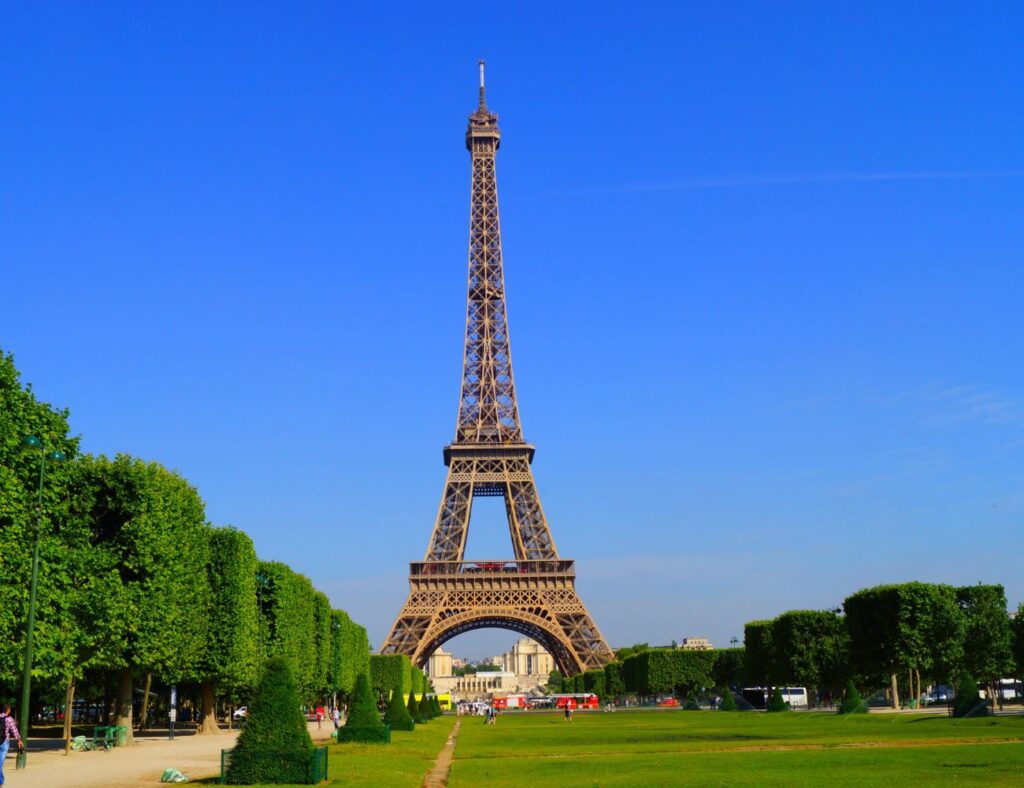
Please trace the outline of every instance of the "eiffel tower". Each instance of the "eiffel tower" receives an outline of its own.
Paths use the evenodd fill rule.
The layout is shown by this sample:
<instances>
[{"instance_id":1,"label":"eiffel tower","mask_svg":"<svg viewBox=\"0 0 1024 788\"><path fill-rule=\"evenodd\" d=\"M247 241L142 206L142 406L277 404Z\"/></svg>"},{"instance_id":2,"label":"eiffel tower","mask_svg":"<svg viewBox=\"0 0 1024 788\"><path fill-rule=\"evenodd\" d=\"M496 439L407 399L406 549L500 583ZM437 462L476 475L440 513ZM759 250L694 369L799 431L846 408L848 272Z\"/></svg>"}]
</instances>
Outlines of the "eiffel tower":
<instances>
[{"instance_id":1,"label":"eiffel tower","mask_svg":"<svg viewBox=\"0 0 1024 788\"><path fill-rule=\"evenodd\" d=\"M410 592L380 652L406 654L421 668L436 649L455 635L481 628L505 628L527 635L547 649L565 676L604 666L614 656L576 591L574 562L560 557L541 506L531 468L535 447L523 439L516 399L507 321L495 165L500 138L496 115L485 106L484 63L480 62L479 106L470 117L465 139L472 165L467 324L461 392L455 440L443 449L448 475L430 542L422 562L410 563ZM478 496L503 496L514 555L514 560L466 561L464 555L473 500Z\"/></svg>"}]
</instances>

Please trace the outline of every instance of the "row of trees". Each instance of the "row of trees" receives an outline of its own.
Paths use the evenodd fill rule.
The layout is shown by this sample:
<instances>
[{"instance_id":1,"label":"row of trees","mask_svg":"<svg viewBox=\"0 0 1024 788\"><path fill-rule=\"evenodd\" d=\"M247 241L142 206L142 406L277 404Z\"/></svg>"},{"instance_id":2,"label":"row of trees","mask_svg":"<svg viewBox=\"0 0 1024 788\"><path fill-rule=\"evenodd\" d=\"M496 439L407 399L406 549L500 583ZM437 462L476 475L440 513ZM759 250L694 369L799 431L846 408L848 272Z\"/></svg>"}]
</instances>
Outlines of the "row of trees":
<instances>
[{"instance_id":1,"label":"row of trees","mask_svg":"<svg viewBox=\"0 0 1024 788\"><path fill-rule=\"evenodd\" d=\"M185 683L201 688L204 731L216 729L215 699L244 700L258 680L260 667L270 655L284 657L305 700L352 692L357 674L369 671L369 646L366 633L303 576L281 563L258 561L251 539L239 530L210 526L199 494L183 477L157 464L122 455L111 459L80 454L79 439L70 434L67 414L37 400L30 387L22 387L11 356L0 354L0 577L0 693L12 698L21 679L33 539L40 515L40 563L33 671L34 696L58 705L62 694L69 709L77 687L93 693L115 686L117 723L131 728L134 690L144 681L142 716L144 720L151 681ZM58 450L67 460L48 463L41 507L36 510L41 454L22 447L23 437L39 435L47 452Z\"/></svg>"},{"instance_id":2,"label":"row of trees","mask_svg":"<svg viewBox=\"0 0 1024 788\"><path fill-rule=\"evenodd\" d=\"M547 686L550 692L594 693L600 698L610 698L630 694L645 696L673 693L681 697L692 697L704 688L738 686L745 684L744 649L738 648L695 651L666 648L650 648L644 643L616 651L616 660L601 669L594 669L569 677L562 676L557 670L551 673Z\"/></svg>"},{"instance_id":3,"label":"row of trees","mask_svg":"<svg viewBox=\"0 0 1024 788\"><path fill-rule=\"evenodd\" d=\"M652 649L640 644L617 651L615 661L602 668L566 678L555 670L547 683L550 692L592 692L601 697L673 693L684 698L702 689L753 686L805 686L827 699L840 698L850 679L863 688L887 687L893 704L899 706L901 685L914 698L926 683L957 683L959 675L968 674L992 691L998 678L1024 675L1024 604L1015 616L1009 615L1002 585L951 586L916 582L864 589L845 599L842 609L821 611L791 610L771 620L747 622L744 631L744 647L703 651Z\"/></svg>"},{"instance_id":4,"label":"row of trees","mask_svg":"<svg viewBox=\"0 0 1024 788\"><path fill-rule=\"evenodd\" d=\"M754 682L767 686L788 685L806 686L836 696L849 678L863 687L888 687L892 704L899 706L901 686L910 698L920 698L922 686L932 683L954 683L954 678L965 671L992 691L998 678L1024 674L1024 615L1009 616L1004 588L1000 585L953 586L915 582L864 589L846 598L840 611L789 611L770 621L750 621L744 628L748 674Z\"/></svg>"}]
</instances>

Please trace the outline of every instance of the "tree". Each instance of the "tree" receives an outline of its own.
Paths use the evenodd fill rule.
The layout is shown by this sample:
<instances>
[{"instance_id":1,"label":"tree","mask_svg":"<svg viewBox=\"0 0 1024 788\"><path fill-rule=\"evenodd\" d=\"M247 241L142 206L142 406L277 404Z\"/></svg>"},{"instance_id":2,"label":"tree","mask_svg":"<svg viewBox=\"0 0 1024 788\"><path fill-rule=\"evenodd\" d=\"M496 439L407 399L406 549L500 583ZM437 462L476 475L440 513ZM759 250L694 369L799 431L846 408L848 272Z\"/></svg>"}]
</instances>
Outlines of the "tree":
<instances>
[{"instance_id":1,"label":"tree","mask_svg":"<svg viewBox=\"0 0 1024 788\"><path fill-rule=\"evenodd\" d=\"M1021 603L1013 620L1013 645L1014 657L1016 665L1016 675L1019 677L1024 677L1024 603Z\"/></svg>"},{"instance_id":2,"label":"tree","mask_svg":"<svg viewBox=\"0 0 1024 788\"><path fill-rule=\"evenodd\" d=\"M208 533L209 551L207 579L210 590L205 648L198 671L202 690L202 723L198 732L213 732L219 729L215 708L215 692L237 699L239 695L255 685L259 666L258 636L259 624L256 597L256 575L257 559L252 540L244 533L233 528L213 528Z\"/></svg>"},{"instance_id":3,"label":"tree","mask_svg":"<svg viewBox=\"0 0 1024 788\"><path fill-rule=\"evenodd\" d=\"M353 692L356 678L360 673L369 675L369 644L365 628L356 624L343 610L332 610L331 615L332 643L329 676L329 682L333 691L338 692L347 697Z\"/></svg>"},{"instance_id":4,"label":"tree","mask_svg":"<svg viewBox=\"0 0 1024 788\"><path fill-rule=\"evenodd\" d=\"M955 693L953 705L953 717L986 716L988 712L988 702L980 699L978 687L974 679L968 671L962 671L958 674L955 684Z\"/></svg>"},{"instance_id":5,"label":"tree","mask_svg":"<svg viewBox=\"0 0 1024 788\"><path fill-rule=\"evenodd\" d=\"M313 625L313 652L311 684L310 688L313 699L321 700L332 693L332 689L329 679L331 664L332 633L331 628L331 606L328 597L322 592L317 591L310 586L312 593Z\"/></svg>"},{"instance_id":6,"label":"tree","mask_svg":"<svg viewBox=\"0 0 1024 788\"><path fill-rule=\"evenodd\" d=\"M1013 670L1013 633L1007 611L1007 602L1003 585L977 585L958 588L956 592L957 600L965 618L964 667L968 673L981 679L988 688L990 698L996 698L998 681Z\"/></svg>"},{"instance_id":7,"label":"tree","mask_svg":"<svg viewBox=\"0 0 1024 788\"><path fill-rule=\"evenodd\" d=\"M284 563L259 561L256 574L258 607L260 614L260 640L263 653L267 656L279 655L287 660L300 690L303 701L312 701L317 691L316 639L317 635L314 590L308 578L295 572Z\"/></svg>"},{"instance_id":8,"label":"tree","mask_svg":"<svg viewBox=\"0 0 1024 788\"><path fill-rule=\"evenodd\" d=\"M839 713L844 715L854 713L867 713L868 709L851 678L847 682L842 702L839 709Z\"/></svg>"},{"instance_id":9,"label":"tree","mask_svg":"<svg viewBox=\"0 0 1024 788\"><path fill-rule=\"evenodd\" d=\"M741 688L747 684L746 678L745 653L745 648L730 648L728 649L717 649L713 652L715 656L712 671L712 680L716 686L728 688Z\"/></svg>"},{"instance_id":10,"label":"tree","mask_svg":"<svg viewBox=\"0 0 1024 788\"><path fill-rule=\"evenodd\" d=\"M277 655L267 661L258 690L235 748L227 772L227 783L232 784L253 784L310 783L313 746L301 708L299 689L286 658Z\"/></svg>"},{"instance_id":11,"label":"tree","mask_svg":"<svg viewBox=\"0 0 1024 788\"><path fill-rule=\"evenodd\" d=\"M738 707L736 703L733 695L730 689L726 686L722 694L722 700L718 707L720 711L737 711Z\"/></svg>"},{"instance_id":12,"label":"tree","mask_svg":"<svg viewBox=\"0 0 1024 788\"><path fill-rule=\"evenodd\" d=\"M385 724L390 726L391 731L412 731L415 727L415 719L412 713L412 697L411 695L408 708L402 694L397 687L390 694L384 719Z\"/></svg>"},{"instance_id":13,"label":"tree","mask_svg":"<svg viewBox=\"0 0 1024 788\"><path fill-rule=\"evenodd\" d=\"M411 664L408 656L401 654L389 654L385 655L371 655L369 659L370 671L369 673L372 689L381 696L394 689L402 696L408 695L412 692L411 673Z\"/></svg>"},{"instance_id":14,"label":"tree","mask_svg":"<svg viewBox=\"0 0 1024 788\"><path fill-rule=\"evenodd\" d=\"M789 708L789 704L784 700L780 689L776 687L767 706L767 712L778 712L787 711Z\"/></svg>"},{"instance_id":15,"label":"tree","mask_svg":"<svg viewBox=\"0 0 1024 788\"><path fill-rule=\"evenodd\" d=\"M429 700L425 694L423 694L418 705L418 711L419 715L423 720L425 722L429 721L433 716L433 711Z\"/></svg>"},{"instance_id":16,"label":"tree","mask_svg":"<svg viewBox=\"0 0 1024 788\"><path fill-rule=\"evenodd\" d=\"M843 601L850 638L851 661L855 670L863 676L872 678L885 676L889 679L893 706L899 706L898 674L906 673L911 697L921 696L921 670L939 679L948 677L962 658L965 626L964 616L956 601L955 590L949 586L914 582L900 585L880 586L859 591Z\"/></svg>"},{"instance_id":17,"label":"tree","mask_svg":"<svg viewBox=\"0 0 1024 788\"><path fill-rule=\"evenodd\" d=\"M371 692L368 674L361 673L357 675L352 694L346 725L338 730L338 742L388 743L390 739L390 728L381 722L377 708Z\"/></svg>"},{"instance_id":18,"label":"tree","mask_svg":"<svg viewBox=\"0 0 1024 788\"><path fill-rule=\"evenodd\" d=\"M150 671L172 683L196 676L206 644L209 585L207 581L208 536L203 504L196 491L181 477L157 465L119 454L114 460L84 457L80 462L80 482L75 506L92 530L91 572L102 591L103 601L93 625L99 633L94 661L117 673L117 724L127 727L131 739L133 676Z\"/></svg>"},{"instance_id":19,"label":"tree","mask_svg":"<svg viewBox=\"0 0 1024 788\"><path fill-rule=\"evenodd\" d=\"M550 693L559 693L563 691L563 676L559 670L555 669L550 672L547 683L547 691Z\"/></svg>"},{"instance_id":20,"label":"tree","mask_svg":"<svg viewBox=\"0 0 1024 788\"><path fill-rule=\"evenodd\" d=\"M622 672L622 666L620 662L615 661L605 665L605 692L609 698L619 697L625 693L626 689Z\"/></svg>"},{"instance_id":21,"label":"tree","mask_svg":"<svg viewBox=\"0 0 1024 788\"><path fill-rule=\"evenodd\" d=\"M844 619L834 611L787 611L771 622L770 673L775 683L808 687L814 689L826 689L831 693L838 694L848 671L848 638Z\"/></svg>"},{"instance_id":22,"label":"tree","mask_svg":"<svg viewBox=\"0 0 1024 788\"><path fill-rule=\"evenodd\" d=\"M760 686L771 687L773 683L773 678L769 673L773 663L771 621L765 620L747 622L744 627L744 637L745 663L747 675L751 682Z\"/></svg>"}]
</instances>

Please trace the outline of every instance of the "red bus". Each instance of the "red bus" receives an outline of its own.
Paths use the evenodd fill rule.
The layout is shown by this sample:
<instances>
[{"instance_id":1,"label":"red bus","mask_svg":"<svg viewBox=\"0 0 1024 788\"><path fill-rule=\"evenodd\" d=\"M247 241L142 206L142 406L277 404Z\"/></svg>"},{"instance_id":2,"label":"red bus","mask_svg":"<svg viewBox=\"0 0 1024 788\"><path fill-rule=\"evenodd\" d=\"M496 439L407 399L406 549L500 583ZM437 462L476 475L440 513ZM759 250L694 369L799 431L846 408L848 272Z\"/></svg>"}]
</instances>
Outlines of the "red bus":
<instances>
[{"instance_id":1,"label":"red bus","mask_svg":"<svg viewBox=\"0 0 1024 788\"><path fill-rule=\"evenodd\" d=\"M597 695L592 693L580 693L570 694L566 694L555 694L550 696L555 702L556 708L563 709L567 706L571 709L599 709L599 699Z\"/></svg>"}]
</instances>

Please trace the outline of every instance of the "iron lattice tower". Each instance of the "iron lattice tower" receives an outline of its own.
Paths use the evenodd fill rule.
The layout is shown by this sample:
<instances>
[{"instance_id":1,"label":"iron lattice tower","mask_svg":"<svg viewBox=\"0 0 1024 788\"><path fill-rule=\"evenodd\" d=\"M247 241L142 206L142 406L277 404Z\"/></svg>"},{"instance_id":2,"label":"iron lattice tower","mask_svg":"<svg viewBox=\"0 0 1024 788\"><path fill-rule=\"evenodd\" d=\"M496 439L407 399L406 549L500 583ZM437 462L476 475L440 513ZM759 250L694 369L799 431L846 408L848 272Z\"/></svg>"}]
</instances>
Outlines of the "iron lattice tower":
<instances>
[{"instance_id":1,"label":"iron lattice tower","mask_svg":"<svg viewBox=\"0 0 1024 788\"><path fill-rule=\"evenodd\" d=\"M480 62L479 106L470 116L465 140L472 164L467 321L463 372L455 440L444 449L447 478L433 532L423 561L410 563L410 593L382 647L381 653L404 653L421 667L438 646L456 635L479 628L499 627L522 632L543 645L566 676L605 665L614 656L576 591L574 561L560 558L542 509L531 468L535 448L523 439L515 391L506 306L495 162L501 138L496 115L485 106L484 65ZM466 561L464 556L473 500L477 496L503 496L515 560Z\"/></svg>"}]
</instances>

